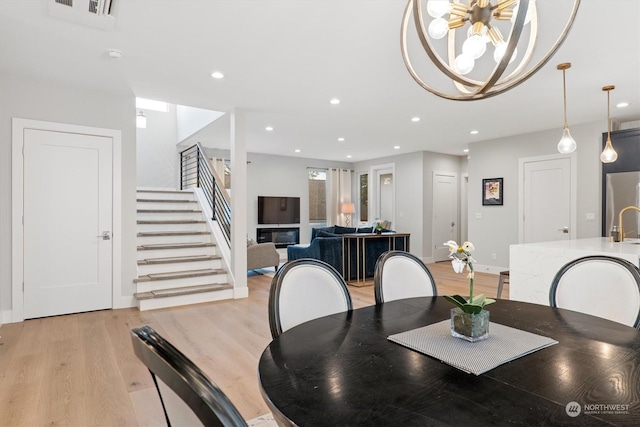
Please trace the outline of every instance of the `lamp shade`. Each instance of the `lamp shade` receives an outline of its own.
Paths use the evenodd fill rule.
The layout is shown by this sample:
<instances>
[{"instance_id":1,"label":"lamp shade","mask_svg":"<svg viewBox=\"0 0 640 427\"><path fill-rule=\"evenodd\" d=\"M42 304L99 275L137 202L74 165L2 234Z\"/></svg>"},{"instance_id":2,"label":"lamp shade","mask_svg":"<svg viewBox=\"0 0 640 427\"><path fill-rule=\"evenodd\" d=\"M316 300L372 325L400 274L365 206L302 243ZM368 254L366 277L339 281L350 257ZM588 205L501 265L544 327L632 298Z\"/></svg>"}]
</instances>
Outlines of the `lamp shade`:
<instances>
[{"instance_id":1,"label":"lamp shade","mask_svg":"<svg viewBox=\"0 0 640 427\"><path fill-rule=\"evenodd\" d=\"M351 214L355 213L355 207L354 203L342 203L341 208L341 213L346 214Z\"/></svg>"}]
</instances>

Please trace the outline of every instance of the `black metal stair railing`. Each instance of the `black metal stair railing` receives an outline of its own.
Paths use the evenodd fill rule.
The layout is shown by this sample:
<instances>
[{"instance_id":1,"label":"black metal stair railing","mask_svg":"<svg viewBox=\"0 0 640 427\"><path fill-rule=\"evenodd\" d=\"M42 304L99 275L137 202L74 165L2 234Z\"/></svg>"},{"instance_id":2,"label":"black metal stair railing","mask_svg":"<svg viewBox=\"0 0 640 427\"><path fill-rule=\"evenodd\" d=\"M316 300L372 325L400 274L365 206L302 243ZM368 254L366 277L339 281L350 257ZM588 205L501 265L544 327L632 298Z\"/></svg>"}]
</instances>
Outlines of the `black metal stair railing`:
<instances>
[{"instance_id":1,"label":"black metal stair railing","mask_svg":"<svg viewBox=\"0 0 640 427\"><path fill-rule=\"evenodd\" d=\"M196 144L184 150L180 154L180 181L182 190L201 187L213 213L212 220L217 221L221 229L227 244L230 248L231 218L231 210L229 197L224 187L224 182L219 178L210 165L200 144Z\"/></svg>"}]
</instances>

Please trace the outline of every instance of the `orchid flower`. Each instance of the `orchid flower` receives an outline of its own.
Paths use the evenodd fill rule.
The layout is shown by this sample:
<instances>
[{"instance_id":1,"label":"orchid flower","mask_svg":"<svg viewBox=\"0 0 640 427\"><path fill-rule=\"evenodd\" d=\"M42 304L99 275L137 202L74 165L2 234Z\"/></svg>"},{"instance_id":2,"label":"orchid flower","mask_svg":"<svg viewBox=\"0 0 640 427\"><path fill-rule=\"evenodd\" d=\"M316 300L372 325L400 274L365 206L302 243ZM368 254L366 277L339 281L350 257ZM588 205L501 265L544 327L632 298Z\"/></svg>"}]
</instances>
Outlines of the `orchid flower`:
<instances>
[{"instance_id":1,"label":"orchid flower","mask_svg":"<svg viewBox=\"0 0 640 427\"><path fill-rule=\"evenodd\" d=\"M458 295L444 297L452 302L465 312L475 314L480 313L485 305L495 302L495 300L488 298L481 294L474 297L473 292L474 270L473 265L476 261L470 255L475 249L474 245L470 242L466 241L460 246L454 240L450 240L443 244L447 246L450 252L448 257L452 260L451 262L454 272L461 273L467 268L468 272L467 278L469 278L470 286L469 298L465 299Z\"/></svg>"}]
</instances>

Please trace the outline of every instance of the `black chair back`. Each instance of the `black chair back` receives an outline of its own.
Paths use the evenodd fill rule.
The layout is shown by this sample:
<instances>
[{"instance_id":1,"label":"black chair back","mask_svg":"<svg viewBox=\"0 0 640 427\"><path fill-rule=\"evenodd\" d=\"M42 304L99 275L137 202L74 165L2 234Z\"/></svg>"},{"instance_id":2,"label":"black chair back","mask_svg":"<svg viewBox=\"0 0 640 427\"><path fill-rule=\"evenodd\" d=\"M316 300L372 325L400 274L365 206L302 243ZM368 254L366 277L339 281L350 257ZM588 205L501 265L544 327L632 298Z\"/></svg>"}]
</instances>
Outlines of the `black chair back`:
<instances>
[{"instance_id":1,"label":"black chair back","mask_svg":"<svg viewBox=\"0 0 640 427\"><path fill-rule=\"evenodd\" d=\"M149 326L145 326L131 330L131 337L135 355L148 367L158 391L168 425L191 425L198 420L205 426L246 427L246 422L229 399L195 364L169 342L164 339Z\"/></svg>"}]
</instances>

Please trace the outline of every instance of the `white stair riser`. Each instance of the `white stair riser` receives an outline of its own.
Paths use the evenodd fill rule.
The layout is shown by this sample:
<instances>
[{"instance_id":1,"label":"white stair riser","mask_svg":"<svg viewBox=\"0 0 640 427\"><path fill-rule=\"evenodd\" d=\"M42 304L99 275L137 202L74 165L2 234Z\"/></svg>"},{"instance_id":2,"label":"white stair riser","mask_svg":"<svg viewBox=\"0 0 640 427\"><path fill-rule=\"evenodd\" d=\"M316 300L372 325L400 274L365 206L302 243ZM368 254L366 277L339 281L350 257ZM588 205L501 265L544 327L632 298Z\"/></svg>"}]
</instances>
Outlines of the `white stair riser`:
<instances>
[{"instance_id":1,"label":"white stair riser","mask_svg":"<svg viewBox=\"0 0 640 427\"><path fill-rule=\"evenodd\" d=\"M140 311L162 308L209 302L222 300L233 299L233 289L232 289L200 293L161 298L157 298L138 301Z\"/></svg>"},{"instance_id":2,"label":"white stair riser","mask_svg":"<svg viewBox=\"0 0 640 427\"><path fill-rule=\"evenodd\" d=\"M212 243L211 234L198 234L196 235L187 235L165 236L144 236L142 237L138 236L136 240L137 245L163 244L180 243Z\"/></svg>"},{"instance_id":3,"label":"white stair riser","mask_svg":"<svg viewBox=\"0 0 640 427\"><path fill-rule=\"evenodd\" d=\"M137 220L202 220L203 216L201 212L196 212L137 212Z\"/></svg>"},{"instance_id":4,"label":"white stair riser","mask_svg":"<svg viewBox=\"0 0 640 427\"><path fill-rule=\"evenodd\" d=\"M153 192L137 191L137 199L142 199L165 200L196 200L192 191L164 193L166 192Z\"/></svg>"},{"instance_id":5,"label":"white stair riser","mask_svg":"<svg viewBox=\"0 0 640 427\"><path fill-rule=\"evenodd\" d=\"M208 231L206 223L196 223L194 224L137 224L137 232L159 232L182 231L197 231L201 232Z\"/></svg>"},{"instance_id":6,"label":"white stair riser","mask_svg":"<svg viewBox=\"0 0 640 427\"><path fill-rule=\"evenodd\" d=\"M209 247L188 248L170 249L146 250L137 250L137 260L140 260L152 258L179 257L185 256L208 255L216 255L216 246L211 246Z\"/></svg>"},{"instance_id":7,"label":"white stair riser","mask_svg":"<svg viewBox=\"0 0 640 427\"><path fill-rule=\"evenodd\" d=\"M186 271L202 269L218 269L223 267L220 259L216 259L212 260L190 262L159 264L152 264L138 265L138 276L145 276L143 275L171 272Z\"/></svg>"},{"instance_id":8,"label":"white stair riser","mask_svg":"<svg viewBox=\"0 0 640 427\"><path fill-rule=\"evenodd\" d=\"M166 280L160 280L144 282L137 282L137 292L139 293L157 290L178 288L215 283L224 283L228 282L226 273L218 274L183 278Z\"/></svg>"},{"instance_id":9,"label":"white stair riser","mask_svg":"<svg viewBox=\"0 0 640 427\"><path fill-rule=\"evenodd\" d=\"M139 209L188 209L192 210L195 209L199 209L199 204L195 202L187 202L189 203L182 202L178 203L170 202L137 202L136 206L138 210Z\"/></svg>"}]
</instances>

